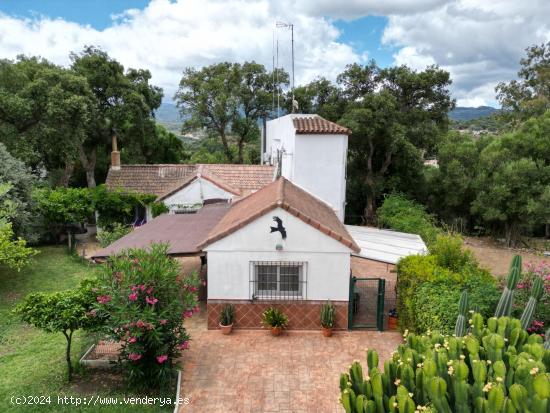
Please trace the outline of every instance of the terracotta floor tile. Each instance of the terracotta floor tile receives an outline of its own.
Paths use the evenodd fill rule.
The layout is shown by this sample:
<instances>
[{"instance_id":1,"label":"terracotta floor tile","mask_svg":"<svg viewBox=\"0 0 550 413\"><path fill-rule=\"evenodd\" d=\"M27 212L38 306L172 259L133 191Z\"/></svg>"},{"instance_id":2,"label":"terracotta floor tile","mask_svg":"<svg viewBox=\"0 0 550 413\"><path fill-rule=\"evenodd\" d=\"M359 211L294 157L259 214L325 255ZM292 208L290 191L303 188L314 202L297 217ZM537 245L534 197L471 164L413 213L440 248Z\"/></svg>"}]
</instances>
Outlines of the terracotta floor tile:
<instances>
[{"instance_id":1,"label":"terracotta floor tile","mask_svg":"<svg viewBox=\"0 0 550 413\"><path fill-rule=\"evenodd\" d=\"M206 329L206 310L188 320L186 326L192 337L191 348L185 352L181 360L183 368L181 390L181 397L191 397L190 405L180 406L179 413L201 413L209 411L236 413L290 413L341 413L344 409L338 404L339 390L339 376L356 359L364 361L366 357L366 348L378 349L381 365L403 340L396 332L381 333L372 331L337 332L330 338L323 337L319 331L287 331L282 337L273 337L265 330L237 330L227 337L218 331Z\"/></svg>"}]
</instances>

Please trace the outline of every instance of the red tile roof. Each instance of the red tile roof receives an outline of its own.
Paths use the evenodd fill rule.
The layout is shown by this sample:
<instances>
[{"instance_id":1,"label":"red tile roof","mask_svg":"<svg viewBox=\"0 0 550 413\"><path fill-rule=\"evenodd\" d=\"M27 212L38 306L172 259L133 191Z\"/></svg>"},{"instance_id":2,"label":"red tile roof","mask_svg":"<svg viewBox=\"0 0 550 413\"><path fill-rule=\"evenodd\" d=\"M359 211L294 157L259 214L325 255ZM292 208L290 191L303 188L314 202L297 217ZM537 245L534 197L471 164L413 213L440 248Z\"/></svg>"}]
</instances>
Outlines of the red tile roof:
<instances>
[{"instance_id":1,"label":"red tile roof","mask_svg":"<svg viewBox=\"0 0 550 413\"><path fill-rule=\"evenodd\" d=\"M359 248L331 207L322 201L284 178L280 177L274 182L254 193L234 203L220 221L210 232L203 242L199 245L201 249L210 244L225 237L272 210L278 207L282 208L311 226L342 243L355 252L360 252Z\"/></svg>"},{"instance_id":2,"label":"red tile roof","mask_svg":"<svg viewBox=\"0 0 550 413\"><path fill-rule=\"evenodd\" d=\"M151 165L122 165L119 171L110 169L105 184L110 188L121 188L137 192L153 194L162 199L183 188L197 178L201 176L234 195L242 196L259 189L273 181L274 177L274 167L270 165L207 164L189 165L185 164L155 164Z\"/></svg>"},{"instance_id":3,"label":"red tile roof","mask_svg":"<svg viewBox=\"0 0 550 413\"><path fill-rule=\"evenodd\" d=\"M336 123L327 120L317 115L305 116L301 117L299 116L293 117L293 123L297 134L344 134L349 135L351 134L351 130Z\"/></svg>"},{"instance_id":4,"label":"red tile roof","mask_svg":"<svg viewBox=\"0 0 550 413\"><path fill-rule=\"evenodd\" d=\"M202 208L195 214L163 214L144 225L139 227L110 245L94 253L93 259L108 257L132 248L147 248L153 243L170 243L168 253L173 254L196 254L200 252L198 245L229 209L229 204L210 204Z\"/></svg>"}]
</instances>

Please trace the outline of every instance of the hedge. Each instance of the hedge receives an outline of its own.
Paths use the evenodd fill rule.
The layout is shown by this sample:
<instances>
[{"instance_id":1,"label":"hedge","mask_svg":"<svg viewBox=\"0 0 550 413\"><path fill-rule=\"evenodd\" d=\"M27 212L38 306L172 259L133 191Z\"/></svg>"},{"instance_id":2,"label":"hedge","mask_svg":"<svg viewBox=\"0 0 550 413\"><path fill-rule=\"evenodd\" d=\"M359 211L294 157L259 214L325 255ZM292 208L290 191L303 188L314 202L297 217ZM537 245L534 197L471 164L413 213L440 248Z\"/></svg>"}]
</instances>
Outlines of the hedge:
<instances>
[{"instance_id":1,"label":"hedge","mask_svg":"<svg viewBox=\"0 0 550 413\"><path fill-rule=\"evenodd\" d=\"M462 251L462 242L459 237L449 235L443 236L439 235L436 240L429 255L404 257L397 265L398 275L397 285L398 293L398 309L399 323L401 328L421 333L430 330L438 330L443 333L451 333L455 324L460 294L464 289L468 290L470 305L485 316L491 316L500 294L496 281L490 273L480 267L469 251Z\"/></svg>"}]
</instances>

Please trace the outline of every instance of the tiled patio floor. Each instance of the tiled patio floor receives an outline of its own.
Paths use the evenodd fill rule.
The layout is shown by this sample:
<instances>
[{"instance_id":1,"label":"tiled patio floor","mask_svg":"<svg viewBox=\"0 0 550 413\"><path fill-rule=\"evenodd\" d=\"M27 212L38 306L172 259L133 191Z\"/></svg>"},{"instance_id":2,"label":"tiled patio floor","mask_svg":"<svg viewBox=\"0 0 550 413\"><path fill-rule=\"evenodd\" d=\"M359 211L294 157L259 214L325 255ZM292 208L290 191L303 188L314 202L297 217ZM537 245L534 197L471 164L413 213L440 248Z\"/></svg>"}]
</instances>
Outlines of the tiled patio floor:
<instances>
[{"instance_id":1,"label":"tiled patio floor","mask_svg":"<svg viewBox=\"0 0 550 413\"><path fill-rule=\"evenodd\" d=\"M365 348L377 349L382 360L386 359L402 341L401 334L394 332L357 331L336 333L330 338L324 338L320 332L287 331L281 337L272 337L268 331L250 331L238 330L227 336L222 335L218 330L206 330L205 312L200 312L186 323L192 336L191 349L185 352L182 362L183 368L180 397L189 397L190 404L180 406L179 413L228 412L291 412L295 413L304 412L321 413L342 412L343 408L338 403L338 382L340 373L346 369L352 361L357 359L365 361Z\"/></svg>"}]
</instances>

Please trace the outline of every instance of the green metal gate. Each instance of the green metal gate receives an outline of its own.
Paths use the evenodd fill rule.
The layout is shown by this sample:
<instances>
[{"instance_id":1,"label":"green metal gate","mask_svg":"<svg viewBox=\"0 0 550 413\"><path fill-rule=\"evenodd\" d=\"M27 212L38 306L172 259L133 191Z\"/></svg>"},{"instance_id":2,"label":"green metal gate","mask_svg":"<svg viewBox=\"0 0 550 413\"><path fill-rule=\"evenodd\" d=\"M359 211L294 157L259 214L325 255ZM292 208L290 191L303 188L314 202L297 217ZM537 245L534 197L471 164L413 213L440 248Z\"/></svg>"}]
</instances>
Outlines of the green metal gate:
<instances>
[{"instance_id":1,"label":"green metal gate","mask_svg":"<svg viewBox=\"0 0 550 413\"><path fill-rule=\"evenodd\" d=\"M378 278L364 278L350 277L348 320L348 329L376 329L383 332L384 326L384 314L385 280Z\"/></svg>"}]
</instances>

